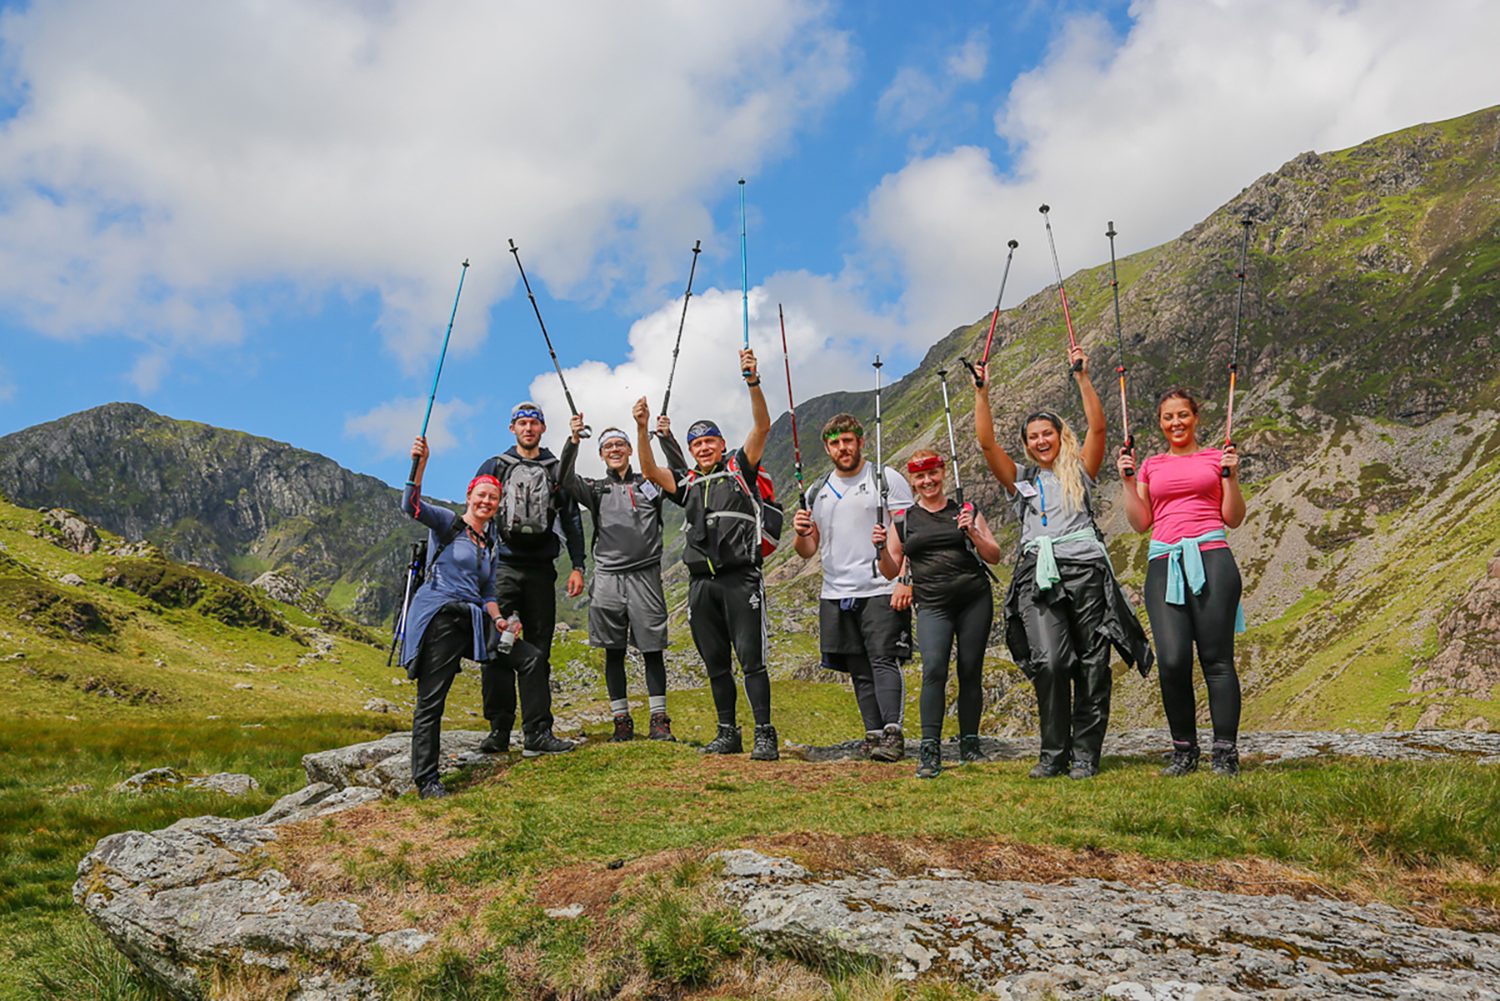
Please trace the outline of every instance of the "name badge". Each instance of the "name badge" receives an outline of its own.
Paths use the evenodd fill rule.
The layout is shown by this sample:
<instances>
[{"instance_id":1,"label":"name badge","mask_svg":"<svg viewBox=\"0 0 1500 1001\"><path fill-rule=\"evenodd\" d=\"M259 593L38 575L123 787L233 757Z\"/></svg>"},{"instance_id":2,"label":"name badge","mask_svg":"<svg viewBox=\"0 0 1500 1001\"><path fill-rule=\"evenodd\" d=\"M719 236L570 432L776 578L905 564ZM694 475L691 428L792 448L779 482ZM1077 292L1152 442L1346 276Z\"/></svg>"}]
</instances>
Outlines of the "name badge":
<instances>
[{"instance_id":1,"label":"name badge","mask_svg":"<svg viewBox=\"0 0 1500 1001\"><path fill-rule=\"evenodd\" d=\"M660 493L660 489L654 481L645 481L641 487L641 494L648 500L654 500Z\"/></svg>"},{"instance_id":2,"label":"name badge","mask_svg":"<svg viewBox=\"0 0 1500 1001\"><path fill-rule=\"evenodd\" d=\"M1037 496L1038 492L1034 485L1028 481L1017 481L1015 484L1016 491L1021 496L1029 499Z\"/></svg>"}]
</instances>

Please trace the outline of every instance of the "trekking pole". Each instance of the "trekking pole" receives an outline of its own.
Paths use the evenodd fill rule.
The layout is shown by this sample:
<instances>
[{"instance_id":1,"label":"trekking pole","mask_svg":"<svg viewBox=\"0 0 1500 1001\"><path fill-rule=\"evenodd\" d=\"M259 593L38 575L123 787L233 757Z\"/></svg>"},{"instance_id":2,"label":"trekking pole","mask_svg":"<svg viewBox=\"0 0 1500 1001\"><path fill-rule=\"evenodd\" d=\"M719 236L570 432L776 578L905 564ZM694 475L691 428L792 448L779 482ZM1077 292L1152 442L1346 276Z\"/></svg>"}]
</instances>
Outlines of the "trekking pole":
<instances>
[{"instance_id":1,"label":"trekking pole","mask_svg":"<svg viewBox=\"0 0 1500 1001\"><path fill-rule=\"evenodd\" d=\"M994 309L983 354L978 365L983 366L987 364L1000 312L1001 302L1008 278L1012 258L1015 250L1018 246L1018 240L1010 239L1007 244L1009 250L1007 256L1000 289ZM981 387L982 383L977 367L961 357L960 362L969 370L975 381L976 387Z\"/></svg>"},{"instance_id":2,"label":"trekking pole","mask_svg":"<svg viewBox=\"0 0 1500 1001\"><path fill-rule=\"evenodd\" d=\"M1111 280L1116 324L1118 355L1117 369L1124 440L1121 450L1122 455L1133 450L1133 437L1131 433L1128 413L1126 379L1127 369L1125 361L1117 276L1114 239L1117 234L1113 222L1109 220L1106 235L1110 242L1111 266ZM1133 476L1133 469L1123 474L1128 477Z\"/></svg>"},{"instance_id":3,"label":"trekking pole","mask_svg":"<svg viewBox=\"0 0 1500 1001\"><path fill-rule=\"evenodd\" d=\"M467 258L462 262L460 279L449 323L445 335L426 410L422 424L421 436L425 439L449 340L456 316L457 309L465 275L470 263ZM414 483L420 459L413 457L407 483Z\"/></svg>"},{"instance_id":4,"label":"trekking pole","mask_svg":"<svg viewBox=\"0 0 1500 1001\"><path fill-rule=\"evenodd\" d=\"M799 506L803 511L807 509L804 484L802 460L801 460L793 392L783 310L780 303L778 308L783 346L792 437L794 449L794 462L795 476L798 484Z\"/></svg>"},{"instance_id":5,"label":"trekking pole","mask_svg":"<svg viewBox=\"0 0 1500 1001\"><path fill-rule=\"evenodd\" d=\"M693 256L676 340L672 356L672 361L661 410L661 414L667 414L678 358L688 307L692 294L692 288L698 255L701 251L701 240L697 240L692 251Z\"/></svg>"},{"instance_id":6,"label":"trekking pole","mask_svg":"<svg viewBox=\"0 0 1500 1001\"><path fill-rule=\"evenodd\" d=\"M749 349L748 288L748 271L745 196L745 178L739 179L740 201L741 231L743 333L743 349ZM742 369L741 374L743 378L748 380L751 375L750 369Z\"/></svg>"},{"instance_id":7,"label":"trekking pole","mask_svg":"<svg viewBox=\"0 0 1500 1001\"><path fill-rule=\"evenodd\" d=\"M413 543L412 548L412 556L408 566L408 572L402 605L394 624L392 644L387 659L387 667L391 666L396 650L404 639L406 624L413 584L420 565L419 552L425 548L422 543Z\"/></svg>"},{"instance_id":8,"label":"trekking pole","mask_svg":"<svg viewBox=\"0 0 1500 1001\"><path fill-rule=\"evenodd\" d=\"M884 471L883 454L881 398L881 370L884 365L877 354L873 363L875 371L875 412L876 434L876 456L878 491L877 523L883 525L886 519L886 509L888 494L888 486ZM885 546L881 544L877 546L872 572L877 577L881 576L879 568L880 558Z\"/></svg>"},{"instance_id":9,"label":"trekking pole","mask_svg":"<svg viewBox=\"0 0 1500 1001\"><path fill-rule=\"evenodd\" d=\"M946 424L954 475L955 497L961 510L965 507L964 497L951 415L951 409L946 378L946 369L939 369L938 372L941 382Z\"/></svg>"},{"instance_id":10,"label":"trekking pole","mask_svg":"<svg viewBox=\"0 0 1500 1001\"><path fill-rule=\"evenodd\" d=\"M1234 410L1234 401L1237 382L1237 350L1240 333L1243 303L1245 291L1247 250L1252 220L1248 212L1240 221L1242 232L1239 267L1237 274L1238 288L1229 372L1229 385L1224 448L1227 450L1232 444L1231 436ZM1229 468L1221 468L1221 476L1227 478L1230 474Z\"/></svg>"},{"instance_id":11,"label":"trekking pole","mask_svg":"<svg viewBox=\"0 0 1500 1001\"><path fill-rule=\"evenodd\" d=\"M513 239L509 239L509 248L514 257L524 285L540 327L553 364L562 386L572 416L578 416L579 412L574 402L543 319L535 296L530 287L528 279L520 260L518 248ZM579 438L587 438L591 436L591 428L586 424L579 433Z\"/></svg>"},{"instance_id":12,"label":"trekking pole","mask_svg":"<svg viewBox=\"0 0 1500 1001\"><path fill-rule=\"evenodd\" d=\"M1052 229L1050 225L1050 206L1043 204L1038 210L1043 214L1060 297L1069 339L1070 350L1078 348L1071 317L1069 306L1064 286L1062 274L1055 247L1055 242ZM1071 371L1078 372L1082 370L1082 360L1072 363Z\"/></svg>"}]
</instances>

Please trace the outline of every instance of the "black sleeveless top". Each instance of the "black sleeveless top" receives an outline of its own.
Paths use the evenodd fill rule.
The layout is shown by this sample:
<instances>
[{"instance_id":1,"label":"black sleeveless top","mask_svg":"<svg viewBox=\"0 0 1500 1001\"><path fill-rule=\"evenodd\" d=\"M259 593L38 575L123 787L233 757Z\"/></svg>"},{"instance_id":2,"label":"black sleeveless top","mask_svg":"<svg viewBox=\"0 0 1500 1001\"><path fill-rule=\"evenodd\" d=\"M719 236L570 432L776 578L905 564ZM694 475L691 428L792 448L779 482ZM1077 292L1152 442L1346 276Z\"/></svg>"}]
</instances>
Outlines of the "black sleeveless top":
<instances>
[{"instance_id":1,"label":"black sleeveless top","mask_svg":"<svg viewBox=\"0 0 1500 1001\"><path fill-rule=\"evenodd\" d=\"M967 603L990 590L990 583L977 557L968 547L966 536L958 529L956 521L961 509L951 497L944 508L935 514L915 503L899 516L895 523L911 568L914 601L919 605L946 605Z\"/></svg>"}]
</instances>

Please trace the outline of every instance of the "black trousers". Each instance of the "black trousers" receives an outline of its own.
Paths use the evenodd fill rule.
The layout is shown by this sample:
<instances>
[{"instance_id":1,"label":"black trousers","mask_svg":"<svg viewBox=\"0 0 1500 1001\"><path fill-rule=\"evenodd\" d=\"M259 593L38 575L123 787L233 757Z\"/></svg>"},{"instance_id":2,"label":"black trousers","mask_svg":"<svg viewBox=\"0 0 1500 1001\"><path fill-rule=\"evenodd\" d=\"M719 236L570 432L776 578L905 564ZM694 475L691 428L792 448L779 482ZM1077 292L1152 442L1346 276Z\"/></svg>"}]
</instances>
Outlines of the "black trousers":
<instances>
[{"instance_id":1,"label":"black trousers","mask_svg":"<svg viewBox=\"0 0 1500 1001\"><path fill-rule=\"evenodd\" d=\"M946 706L946 689L953 646L956 638L958 688L957 703L958 731L960 735L977 735L983 704L982 667L994 613L993 595L987 584L984 590L965 603L927 603L917 608L916 635L922 658L923 674L919 703L922 739L940 739Z\"/></svg>"},{"instance_id":2,"label":"black trousers","mask_svg":"<svg viewBox=\"0 0 1500 1001\"><path fill-rule=\"evenodd\" d=\"M1241 687L1234 664L1234 629L1243 583L1231 551L1227 547L1202 552L1206 583L1199 595L1186 590L1184 605L1167 604L1165 594L1168 571L1166 558L1149 561L1145 585L1145 601L1155 643L1159 678L1165 712L1174 741L1197 742L1196 706L1192 675L1193 651L1195 644L1204 677L1215 740L1236 742L1241 710Z\"/></svg>"},{"instance_id":3,"label":"black trousers","mask_svg":"<svg viewBox=\"0 0 1500 1001\"><path fill-rule=\"evenodd\" d=\"M900 662L910 657L911 614L909 610L898 612L891 607L889 594L852 599L846 611L839 599L820 598L820 644L823 661L832 668L849 674L866 733L881 731L886 726L900 726L904 723L905 681Z\"/></svg>"},{"instance_id":4,"label":"black trousers","mask_svg":"<svg viewBox=\"0 0 1500 1001\"><path fill-rule=\"evenodd\" d=\"M1108 569L1101 562L1058 561L1061 580L1045 592L1028 585L1021 599L1022 617L1037 673L1033 679L1038 703L1042 764L1060 767L1071 761L1097 764L1108 721L1111 697L1110 642L1103 629L1108 609L1105 588L1109 583Z\"/></svg>"},{"instance_id":5,"label":"black trousers","mask_svg":"<svg viewBox=\"0 0 1500 1001\"><path fill-rule=\"evenodd\" d=\"M550 683L550 654L556 621L556 569L552 564L522 565L501 564L496 571L497 602L503 614L518 614L522 625L522 638L539 653L540 661L529 670L517 671L517 663L503 659L485 662L482 672L483 712L492 729L510 731L515 723L518 690L524 730L528 733L551 729L553 725Z\"/></svg>"},{"instance_id":6,"label":"black trousers","mask_svg":"<svg viewBox=\"0 0 1500 1001\"><path fill-rule=\"evenodd\" d=\"M748 567L711 576L693 576L690 581L689 602L689 623L695 645L704 663L719 722L734 725L736 718L736 691L732 672L733 656L737 655L743 672L745 690L756 725L770 723L770 688L766 665L766 627L764 615L764 592L761 574L757 568Z\"/></svg>"},{"instance_id":7,"label":"black trousers","mask_svg":"<svg viewBox=\"0 0 1500 1001\"><path fill-rule=\"evenodd\" d=\"M468 609L444 607L437 612L427 626L418 652L416 669L417 699L413 717L411 752L411 772L414 783L419 787L438 778L441 724L447 694L460 668L460 658L472 652L473 642L472 620Z\"/></svg>"}]
</instances>

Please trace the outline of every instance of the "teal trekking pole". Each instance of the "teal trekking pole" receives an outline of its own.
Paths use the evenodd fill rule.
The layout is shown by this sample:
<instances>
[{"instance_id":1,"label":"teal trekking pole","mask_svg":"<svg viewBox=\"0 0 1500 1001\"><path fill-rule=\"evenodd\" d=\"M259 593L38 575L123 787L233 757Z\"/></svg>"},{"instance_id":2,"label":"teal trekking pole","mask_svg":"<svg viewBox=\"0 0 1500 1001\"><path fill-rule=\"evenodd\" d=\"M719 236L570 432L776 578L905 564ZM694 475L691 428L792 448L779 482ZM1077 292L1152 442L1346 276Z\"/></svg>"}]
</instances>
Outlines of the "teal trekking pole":
<instances>
[{"instance_id":1,"label":"teal trekking pole","mask_svg":"<svg viewBox=\"0 0 1500 1001\"><path fill-rule=\"evenodd\" d=\"M466 271L471 263L466 258L462 263L461 273L457 291L442 347L423 421L420 435L425 439L445 358L455 319ZM419 461L414 457L409 474L407 484L414 484Z\"/></svg>"}]
</instances>

